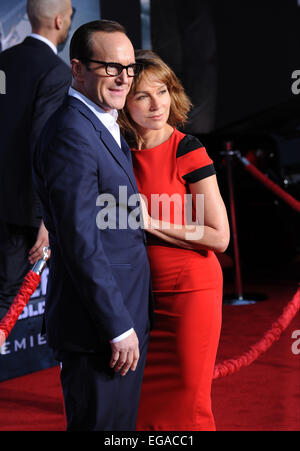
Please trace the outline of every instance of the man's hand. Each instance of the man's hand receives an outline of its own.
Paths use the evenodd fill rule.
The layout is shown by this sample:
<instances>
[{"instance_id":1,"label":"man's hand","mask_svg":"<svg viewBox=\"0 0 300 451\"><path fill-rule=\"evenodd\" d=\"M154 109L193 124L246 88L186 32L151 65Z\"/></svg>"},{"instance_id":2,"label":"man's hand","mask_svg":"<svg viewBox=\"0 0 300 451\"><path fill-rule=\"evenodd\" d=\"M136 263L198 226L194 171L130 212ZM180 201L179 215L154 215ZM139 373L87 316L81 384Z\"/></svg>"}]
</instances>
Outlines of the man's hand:
<instances>
[{"instance_id":1,"label":"man's hand","mask_svg":"<svg viewBox=\"0 0 300 451\"><path fill-rule=\"evenodd\" d=\"M49 243L48 232L45 226L43 220L38 231L36 242L30 251L29 252L29 262L32 264L36 263L39 259L43 258L43 248L49 246Z\"/></svg>"},{"instance_id":2,"label":"man's hand","mask_svg":"<svg viewBox=\"0 0 300 451\"><path fill-rule=\"evenodd\" d=\"M124 339L120 341L115 343L111 343L112 351L112 355L110 363L110 367L115 369L116 373L121 370L121 375L125 376L129 370L135 371L139 358L139 344L137 336L134 330L129 336Z\"/></svg>"}]
</instances>

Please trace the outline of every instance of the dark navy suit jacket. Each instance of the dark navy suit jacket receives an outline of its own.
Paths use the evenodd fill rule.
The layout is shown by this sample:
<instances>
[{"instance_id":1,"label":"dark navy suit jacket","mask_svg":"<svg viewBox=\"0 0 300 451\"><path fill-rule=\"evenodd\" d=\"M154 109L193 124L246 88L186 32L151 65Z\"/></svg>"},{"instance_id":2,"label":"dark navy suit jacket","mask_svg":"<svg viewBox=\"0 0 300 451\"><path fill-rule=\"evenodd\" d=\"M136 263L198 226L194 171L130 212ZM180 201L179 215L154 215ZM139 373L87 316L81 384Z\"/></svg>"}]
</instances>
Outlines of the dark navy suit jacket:
<instances>
[{"instance_id":1,"label":"dark navy suit jacket","mask_svg":"<svg viewBox=\"0 0 300 451\"><path fill-rule=\"evenodd\" d=\"M119 202L119 186L126 190L129 197L138 191L132 168L130 150L123 139L121 149L109 132L97 117L80 100L67 96L65 103L49 120L41 136L34 157L34 175L37 190L41 199L44 222L49 232L51 251L50 268L46 298L45 320L47 337L49 345L56 350L82 352L99 352L105 343L133 327L141 341L144 337L151 321L153 309L150 285L150 274L145 243L145 234L142 228L135 229L118 224L120 214L125 212L127 217L136 209L136 205L130 206L123 200ZM110 195L115 201L116 227L100 230L97 224L97 217L108 204L98 201L101 194Z\"/></svg>"},{"instance_id":2,"label":"dark navy suit jacket","mask_svg":"<svg viewBox=\"0 0 300 451\"><path fill-rule=\"evenodd\" d=\"M71 69L53 51L47 44L31 37L27 37L23 42L0 53L0 69L6 73L6 94L0 96L0 220L9 223L25 226L39 227L41 220L41 216L38 197L35 193L32 180L31 153L45 124L50 117L61 105L71 83Z\"/></svg>"}]
</instances>

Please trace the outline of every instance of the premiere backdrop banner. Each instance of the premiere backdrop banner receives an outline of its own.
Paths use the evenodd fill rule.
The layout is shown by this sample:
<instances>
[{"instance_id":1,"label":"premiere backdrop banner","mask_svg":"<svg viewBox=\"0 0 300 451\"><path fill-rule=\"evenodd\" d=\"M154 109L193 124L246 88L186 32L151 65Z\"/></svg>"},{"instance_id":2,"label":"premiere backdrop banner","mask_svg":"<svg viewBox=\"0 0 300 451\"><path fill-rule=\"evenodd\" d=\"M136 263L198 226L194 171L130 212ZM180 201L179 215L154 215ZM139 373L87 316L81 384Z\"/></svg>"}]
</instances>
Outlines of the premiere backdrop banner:
<instances>
[{"instance_id":1,"label":"premiere backdrop banner","mask_svg":"<svg viewBox=\"0 0 300 451\"><path fill-rule=\"evenodd\" d=\"M42 321L45 303L45 297L48 275L48 268L46 268L42 274L41 283L31 298L17 322L6 342L0 349L0 381L2 381L47 368L58 364L53 357L52 352L48 346L45 337L41 335L42 325ZM26 12L26 0L1 0L0 5L0 52L23 41L25 37L31 33L31 27ZM68 53L70 40L75 30L84 23L100 18L100 0L72 0L72 4L74 9L74 13L68 39L64 46L59 48L59 55L69 65L69 57Z\"/></svg>"}]
</instances>

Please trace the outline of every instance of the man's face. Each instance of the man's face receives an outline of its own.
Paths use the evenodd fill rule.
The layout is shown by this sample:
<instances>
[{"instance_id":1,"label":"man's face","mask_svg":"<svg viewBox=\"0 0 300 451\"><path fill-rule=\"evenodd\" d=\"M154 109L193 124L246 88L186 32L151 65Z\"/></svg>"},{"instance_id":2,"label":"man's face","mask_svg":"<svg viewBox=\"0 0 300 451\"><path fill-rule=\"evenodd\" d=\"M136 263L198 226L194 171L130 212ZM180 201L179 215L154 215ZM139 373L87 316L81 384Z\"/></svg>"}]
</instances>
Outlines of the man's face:
<instances>
[{"instance_id":1,"label":"man's face","mask_svg":"<svg viewBox=\"0 0 300 451\"><path fill-rule=\"evenodd\" d=\"M123 70L119 76L111 76L107 75L104 65L92 62L86 64L89 69L82 64L82 75L81 90L83 94L106 111L113 109L122 109L125 103L127 95L130 89L132 82L132 77L128 77L126 70ZM118 63L126 66L135 62L134 50L130 41L126 35L120 32L114 32L110 33L104 32L97 32L93 34L93 54L91 59L105 62Z\"/></svg>"}]
</instances>

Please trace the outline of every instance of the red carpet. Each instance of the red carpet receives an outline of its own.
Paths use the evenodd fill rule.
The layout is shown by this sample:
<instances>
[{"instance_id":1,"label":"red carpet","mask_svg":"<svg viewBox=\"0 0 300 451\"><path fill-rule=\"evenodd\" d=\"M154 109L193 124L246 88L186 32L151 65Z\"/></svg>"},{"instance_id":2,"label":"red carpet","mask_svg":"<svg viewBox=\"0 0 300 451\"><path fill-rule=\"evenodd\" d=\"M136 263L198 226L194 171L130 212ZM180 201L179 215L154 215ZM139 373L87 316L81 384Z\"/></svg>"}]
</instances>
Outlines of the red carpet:
<instances>
[{"instance_id":1,"label":"red carpet","mask_svg":"<svg viewBox=\"0 0 300 451\"><path fill-rule=\"evenodd\" d=\"M65 429L64 422L64 413L62 397L59 381L59 367L48 369L0 383L0 431L60 431Z\"/></svg>"},{"instance_id":2,"label":"red carpet","mask_svg":"<svg viewBox=\"0 0 300 451\"><path fill-rule=\"evenodd\" d=\"M291 337L293 330L300 330L300 316L299 312L278 341L274 343L270 349L249 366L232 375L213 381L213 404L217 428L220 431L300 431L300 355L293 354L292 345L294 341ZM268 293L268 300L247 306L224 306L222 336L218 356L218 361L240 355L259 339L278 317L287 303L293 296L298 288L296 283L288 285L278 283L273 287L251 287L251 291Z\"/></svg>"},{"instance_id":3,"label":"red carpet","mask_svg":"<svg viewBox=\"0 0 300 451\"><path fill-rule=\"evenodd\" d=\"M274 343L270 350L249 366L232 375L213 381L213 406L218 431L300 431L300 355L293 355L291 346L294 341L291 337L293 330L300 330L300 317L299 312L279 341ZM62 397L59 382L59 367L50 369L0 383L0 431L6 431L60 431L65 429ZM235 306L223 305L223 323L222 336L218 356L218 361L240 355L259 339L281 313L283 308L296 292L298 284L280 282L273 286L251 286L251 291L269 294L267 300L246 306Z\"/></svg>"}]
</instances>

